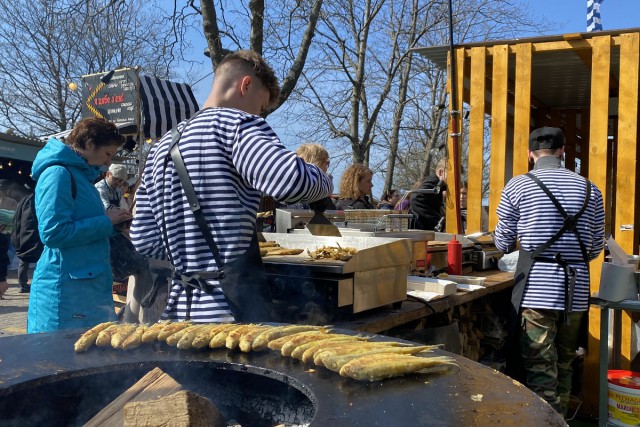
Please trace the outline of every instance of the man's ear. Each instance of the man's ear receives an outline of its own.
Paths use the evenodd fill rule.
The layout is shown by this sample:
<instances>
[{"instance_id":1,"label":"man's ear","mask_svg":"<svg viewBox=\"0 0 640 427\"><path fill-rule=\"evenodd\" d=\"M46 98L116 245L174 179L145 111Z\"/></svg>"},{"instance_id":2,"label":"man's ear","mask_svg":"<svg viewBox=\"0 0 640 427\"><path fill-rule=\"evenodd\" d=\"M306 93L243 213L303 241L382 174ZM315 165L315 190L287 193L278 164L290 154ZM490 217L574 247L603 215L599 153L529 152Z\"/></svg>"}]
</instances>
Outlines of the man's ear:
<instances>
[{"instance_id":1,"label":"man's ear","mask_svg":"<svg viewBox=\"0 0 640 427\"><path fill-rule=\"evenodd\" d=\"M242 96L246 96L252 84L252 77L250 76L245 76L241 79L240 84L240 88L241 94Z\"/></svg>"}]
</instances>

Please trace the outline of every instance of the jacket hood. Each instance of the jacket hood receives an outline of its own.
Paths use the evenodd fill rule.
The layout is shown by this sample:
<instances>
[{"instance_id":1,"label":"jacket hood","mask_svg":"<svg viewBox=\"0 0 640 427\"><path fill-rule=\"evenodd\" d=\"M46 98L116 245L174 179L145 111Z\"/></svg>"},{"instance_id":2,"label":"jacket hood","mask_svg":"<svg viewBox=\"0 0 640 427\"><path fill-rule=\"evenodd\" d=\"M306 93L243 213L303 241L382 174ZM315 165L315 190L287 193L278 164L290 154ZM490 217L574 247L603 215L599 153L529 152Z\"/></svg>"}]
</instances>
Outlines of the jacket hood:
<instances>
[{"instance_id":1,"label":"jacket hood","mask_svg":"<svg viewBox=\"0 0 640 427\"><path fill-rule=\"evenodd\" d=\"M60 165L73 168L80 171L89 181L93 181L100 175L100 168L91 166L71 148L58 139L51 138L43 148L37 154L32 167L32 177L36 182L44 170L53 165Z\"/></svg>"}]
</instances>

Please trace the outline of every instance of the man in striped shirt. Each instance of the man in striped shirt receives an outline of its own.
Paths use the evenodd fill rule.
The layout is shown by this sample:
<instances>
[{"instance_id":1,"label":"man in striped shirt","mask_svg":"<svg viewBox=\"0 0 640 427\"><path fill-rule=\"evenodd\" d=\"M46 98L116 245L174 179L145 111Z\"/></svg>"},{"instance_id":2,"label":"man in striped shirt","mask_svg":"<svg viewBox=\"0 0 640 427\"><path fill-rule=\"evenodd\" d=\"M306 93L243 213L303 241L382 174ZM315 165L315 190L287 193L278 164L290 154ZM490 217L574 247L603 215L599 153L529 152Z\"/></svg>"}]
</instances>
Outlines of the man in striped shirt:
<instances>
[{"instance_id":1,"label":"man in striped shirt","mask_svg":"<svg viewBox=\"0 0 640 427\"><path fill-rule=\"evenodd\" d=\"M279 97L279 87L273 71L259 54L251 51L239 51L226 56L216 68L212 90L202 110L189 121L177 125L181 134L178 145L207 224L224 265L254 252L256 215L262 192L286 203L311 202L327 197L332 191L332 181L317 166L306 163L294 153L286 149L266 121L259 115L276 104ZM152 257L165 257L165 248L176 272L163 318L199 322L225 322L234 320L233 311L218 279L206 279L210 293L181 281L178 276L194 272L215 272L219 268L190 208L173 161L169 160L165 167L165 160L172 138L169 132L150 151L136 196L137 202L136 214L131 229L131 237L137 251ZM245 272L263 274L261 259L258 255L252 268ZM166 225L166 243L163 238L163 224Z\"/></svg>"},{"instance_id":2,"label":"man in striped shirt","mask_svg":"<svg viewBox=\"0 0 640 427\"><path fill-rule=\"evenodd\" d=\"M588 263L599 255L604 246L604 210L601 191L586 179L562 166L565 139L561 129L545 127L532 131L529 142L529 159L535 166L530 173L514 177L504 188L497 211L499 219L495 232L496 247L506 253L516 249L517 240L521 243L512 299L511 327L513 348L519 354L525 373L527 386L551 404L556 410L565 415L571 389L572 364L579 346L581 327L587 319L589 292L589 274Z\"/></svg>"}]
</instances>

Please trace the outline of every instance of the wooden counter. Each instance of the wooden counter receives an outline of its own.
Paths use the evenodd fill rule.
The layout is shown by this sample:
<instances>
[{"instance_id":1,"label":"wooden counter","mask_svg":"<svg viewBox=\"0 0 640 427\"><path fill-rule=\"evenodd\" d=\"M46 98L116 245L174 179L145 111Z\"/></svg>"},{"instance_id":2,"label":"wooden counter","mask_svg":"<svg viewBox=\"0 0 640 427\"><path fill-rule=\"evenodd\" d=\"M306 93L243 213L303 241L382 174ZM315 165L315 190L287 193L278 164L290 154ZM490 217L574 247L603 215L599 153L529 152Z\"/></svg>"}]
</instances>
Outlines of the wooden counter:
<instances>
[{"instance_id":1,"label":"wooden counter","mask_svg":"<svg viewBox=\"0 0 640 427\"><path fill-rule=\"evenodd\" d=\"M459 305L466 303L513 286L513 273L493 270L481 272L472 272L471 276L486 277L484 284L485 288L470 292L458 292L452 295L433 300L428 303L412 300L403 301L401 308L397 309L386 307L357 314L351 320L334 322L336 327L371 333L379 333L428 316L435 313L440 313Z\"/></svg>"}]
</instances>

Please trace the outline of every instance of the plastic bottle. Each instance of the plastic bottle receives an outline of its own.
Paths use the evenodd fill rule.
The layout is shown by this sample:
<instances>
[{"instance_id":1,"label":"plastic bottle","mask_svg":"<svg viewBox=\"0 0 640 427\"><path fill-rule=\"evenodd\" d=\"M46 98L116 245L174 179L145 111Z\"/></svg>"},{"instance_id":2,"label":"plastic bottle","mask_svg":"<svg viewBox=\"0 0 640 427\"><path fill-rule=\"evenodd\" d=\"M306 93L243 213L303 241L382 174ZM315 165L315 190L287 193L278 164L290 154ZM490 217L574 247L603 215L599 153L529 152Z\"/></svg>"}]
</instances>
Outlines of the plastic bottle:
<instances>
[{"instance_id":1,"label":"plastic bottle","mask_svg":"<svg viewBox=\"0 0 640 427\"><path fill-rule=\"evenodd\" d=\"M462 272L462 244L457 240L455 234L453 238L447 245L448 264L447 273L453 275L460 275Z\"/></svg>"}]
</instances>

